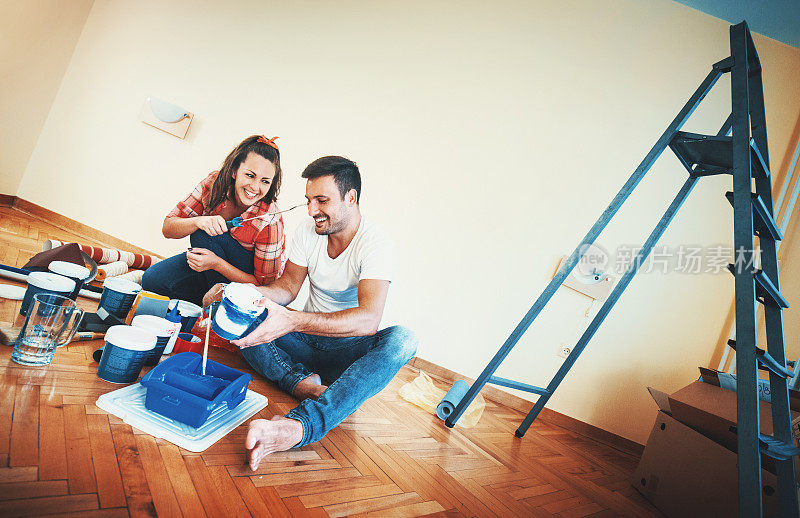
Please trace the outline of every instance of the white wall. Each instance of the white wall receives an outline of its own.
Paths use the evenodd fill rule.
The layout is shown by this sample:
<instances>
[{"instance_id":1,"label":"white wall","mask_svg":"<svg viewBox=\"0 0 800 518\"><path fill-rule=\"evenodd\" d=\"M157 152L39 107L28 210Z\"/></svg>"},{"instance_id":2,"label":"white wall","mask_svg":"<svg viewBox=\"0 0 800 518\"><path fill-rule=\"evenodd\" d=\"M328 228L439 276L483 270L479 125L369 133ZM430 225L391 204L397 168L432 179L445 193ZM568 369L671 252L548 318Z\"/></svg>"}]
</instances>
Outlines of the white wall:
<instances>
[{"instance_id":1,"label":"white wall","mask_svg":"<svg viewBox=\"0 0 800 518\"><path fill-rule=\"evenodd\" d=\"M389 2L341 1L130 2L97 0L20 186L20 196L141 246L167 254L186 245L160 237L162 216L207 172L218 167L229 150L249 133L279 135L286 177L279 202L285 207L302 201L304 186L298 175L307 162L326 154L343 154L358 161L364 176L363 211L393 234L400 251L401 269L383 323L401 322L414 328L421 338L419 356L474 378L549 280L555 260L576 245L716 61L728 56L728 24L670 1L609 1ZM645 385L671 391L691 381L710 356L732 293L732 281L723 273L715 275L648 274L637 277L550 403L552 409L644 443L655 415ZM498 375L544 385L560 363L555 354L561 342L575 338L586 304L578 295L561 292L516 348ZM800 111L795 86L800 80L800 51L761 37L756 40L763 61L773 164L780 161ZM664 156L599 242L607 248L642 242L686 176L673 157ZM702 180L661 241L666 245L731 243L731 210L723 196L730 183L726 177ZM138 122L138 109L149 94L181 104L197 115L184 142ZM729 112L729 81L723 79L687 128L714 133ZM304 216L297 212L286 219L290 232Z\"/></svg>"},{"instance_id":2,"label":"white wall","mask_svg":"<svg viewBox=\"0 0 800 518\"><path fill-rule=\"evenodd\" d=\"M57 91L94 0L0 0L0 115L0 194L16 195L28 162Z\"/></svg>"}]
</instances>

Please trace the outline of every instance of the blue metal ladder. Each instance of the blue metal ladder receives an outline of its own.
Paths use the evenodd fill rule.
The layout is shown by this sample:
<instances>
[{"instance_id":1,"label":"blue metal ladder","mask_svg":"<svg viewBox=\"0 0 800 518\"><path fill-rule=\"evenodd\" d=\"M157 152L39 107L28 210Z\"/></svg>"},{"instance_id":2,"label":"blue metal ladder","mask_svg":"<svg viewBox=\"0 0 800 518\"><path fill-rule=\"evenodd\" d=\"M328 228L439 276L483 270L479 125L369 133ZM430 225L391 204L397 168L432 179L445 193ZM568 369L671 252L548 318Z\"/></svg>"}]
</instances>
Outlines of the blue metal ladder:
<instances>
[{"instance_id":1,"label":"blue metal ladder","mask_svg":"<svg viewBox=\"0 0 800 518\"><path fill-rule=\"evenodd\" d=\"M540 395L514 435L522 437L544 407L628 285L700 177L719 174L733 174L733 191L726 194L734 209L734 243L738 264L728 265L735 278L736 332L737 339L736 356L738 374L737 417L740 516L762 516L761 453L775 459L781 516L799 516L793 457L800 452L792 443L787 377L791 376L786 363L781 310L789 305L780 294L776 243L782 237L774 221L760 62L747 24L743 22L730 28L731 56L715 64L700 85L506 340L445 422L451 428L487 382ZM494 373L631 193L667 147L673 151L688 172L689 176L623 275L546 388L497 377ZM716 135L710 136L683 132L679 130L724 73L731 73L732 112ZM757 384L757 368L769 370L772 399L773 436L760 435ZM767 351L756 347L756 300L764 305L767 334ZM762 261L761 271L754 268L754 235L758 235ZM756 193L751 192L751 178L755 180Z\"/></svg>"}]
</instances>

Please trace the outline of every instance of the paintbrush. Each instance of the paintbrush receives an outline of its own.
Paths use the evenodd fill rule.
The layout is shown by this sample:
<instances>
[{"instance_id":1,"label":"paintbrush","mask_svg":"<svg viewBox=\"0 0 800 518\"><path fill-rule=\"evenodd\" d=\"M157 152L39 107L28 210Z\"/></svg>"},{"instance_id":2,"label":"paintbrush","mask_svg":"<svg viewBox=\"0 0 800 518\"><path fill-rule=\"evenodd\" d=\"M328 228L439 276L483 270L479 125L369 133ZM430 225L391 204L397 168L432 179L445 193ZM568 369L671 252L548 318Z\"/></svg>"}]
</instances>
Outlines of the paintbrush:
<instances>
[{"instance_id":1,"label":"paintbrush","mask_svg":"<svg viewBox=\"0 0 800 518\"><path fill-rule=\"evenodd\" d=\"M209 305L209 316L206 327L205 342L203 351L202 368L202 375L205 376L206 374L206 368L208 349L209 336L211 321L211 311Z\"/></svg>"}]
</instances>

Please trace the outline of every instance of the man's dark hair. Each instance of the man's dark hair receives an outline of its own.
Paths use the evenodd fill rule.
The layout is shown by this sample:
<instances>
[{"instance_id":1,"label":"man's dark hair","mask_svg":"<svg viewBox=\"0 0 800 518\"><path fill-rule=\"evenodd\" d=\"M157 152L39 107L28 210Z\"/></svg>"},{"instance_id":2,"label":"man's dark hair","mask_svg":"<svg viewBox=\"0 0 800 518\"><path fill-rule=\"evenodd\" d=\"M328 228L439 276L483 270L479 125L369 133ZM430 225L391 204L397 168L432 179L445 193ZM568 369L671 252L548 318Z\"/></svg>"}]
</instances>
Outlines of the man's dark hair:
<instances>
[{"instance_id":1,"label":"man's dark hair","mask_svg":"<svg viewBox=\"0 0 800 518\"><path fill-rule=\"evenodd\" d=\"M359 170L355 162L340 156L327 156L318 159L309 164L300 176L306 179L313 179L325 176L333 176L343 200L346 193L351 189L355 189L357 197L356 198L357 204L359 200L361 188L361 178Z\"/></svg>"}]
</instances>

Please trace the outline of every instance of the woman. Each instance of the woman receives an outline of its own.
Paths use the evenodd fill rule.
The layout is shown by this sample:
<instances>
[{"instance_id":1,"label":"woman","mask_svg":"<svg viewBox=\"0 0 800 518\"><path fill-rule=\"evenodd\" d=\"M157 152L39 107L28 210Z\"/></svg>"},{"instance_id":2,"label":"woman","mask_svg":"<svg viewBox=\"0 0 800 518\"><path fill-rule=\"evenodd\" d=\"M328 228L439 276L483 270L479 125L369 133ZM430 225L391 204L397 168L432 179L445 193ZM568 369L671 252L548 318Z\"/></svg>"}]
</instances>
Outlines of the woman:
<instances>
[{"instance_id":1,"label":"woman","mask_svg":"<svg viewBox=\"0 0 800 518\"><path fill-rule=\"evenodd\" d=\"M214 285L221 282L241 282L262 285L273 281L281 274L283 267L284 240L283 221L275 203L281 182L280 154L274 140L256 134L244 140L228 155L219 171L212 172L183 200L167 215L163 223L162 232L166 238L177 239L190 236L191 248L186 252L169 258L150 267L143 276L143 289L200 305L204 294ZM263 217L242 222L241 226L228 229L226 222L238 216L243 219Z\"/></svg>"}]
</instances>

